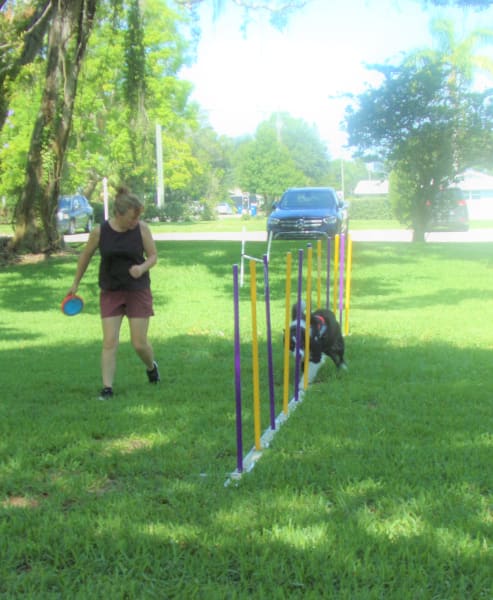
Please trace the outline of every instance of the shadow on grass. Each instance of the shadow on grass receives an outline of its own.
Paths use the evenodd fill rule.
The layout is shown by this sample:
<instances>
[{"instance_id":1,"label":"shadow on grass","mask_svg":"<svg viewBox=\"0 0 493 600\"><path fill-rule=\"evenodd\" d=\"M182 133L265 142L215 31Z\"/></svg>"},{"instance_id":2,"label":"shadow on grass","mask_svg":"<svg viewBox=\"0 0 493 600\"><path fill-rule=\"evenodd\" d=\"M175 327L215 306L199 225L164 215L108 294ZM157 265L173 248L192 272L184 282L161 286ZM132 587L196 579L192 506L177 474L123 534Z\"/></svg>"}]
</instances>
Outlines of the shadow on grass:
<instances>
[{"instance_id":1,"label":"shadow on grass","mask_svg":"<svg viewBox=\"0 0 493 600\"><path fill-rule=\"evenodd\" d=\"M412 339L380 333L381 322L370 323L374 335L351 335L347 340L350 372L338 378L329 362L251 474L245 475L238 486L222 487L236 463L231 312L207 294L210 317L205 324L189 319L195 303L202 301L193 267L200 264L214 293L232 299L231 265L239 260L239 243L159 243L160 261L153 274L159 314L151 326L151 335L160 364L162 384L150 387L142 367L126 340L122 340L113 402L99 402L99 332L79 338L69 329L64 343L50 342L49 331L43 332L46 342L23 320L20 310L38 310L45 319L76 263L53 260L35 268L13 267L0 291L0 306L19 315L20 342L13 348L17 325L8 324L6 349L1 351L2 399L0 406L0 592L6 597L59 597L282 598L478 598L491 596L493 474L491 470L491 429L490 350L470 337L456 344L441 342L419 321ZM447 280L430 289L408 286L403 300L401 282L417 254L415 247L399 246L399 259L386 257L385 246L358 245L354 271L357 302L375 310L394 299L400 308L447 304L446 292L457 301L470 295L469 289L454 289ZM246 333L242 342L245 453L253 446L251 352ZM428 252L458 262L486 260L476 246L427 248ZM280 306L284 297L284 256L276 251L271 259L272 295ZM275 330L276 414L281 411L280 335ZM262 431L268 424L266 372L261 368ZM165 313L171 284L180 286L182 300ZM369 264L377 266L381 274L366 276ZM92 319L76 321L77 327L92 327ZM165 278L176 272L184 279L170 282ZM189 333L175 335L176 322Z\"/></svg>"},{"instance_id":2,"label":"shadow on grass","mask_svg":"<svg viewBox=\"0 0 493 600\"><path fill-rule=\"evenodd\" d=\"M162 384L149 387L141 367L128 345L121 345L115 400L103 403L96 400L99 346L95 344L27 348L0 353L2 368L13 375L4 383L1 422L1 511L5 517L0 544L4 551L6 539L15 539L3 559L0 589L5 594L47 592L144 597L159 593L165 597L245 597L256 593L280 598L279 589L293 597L340 595L344 597L386 597L480 597L491 592L492 490L490 425L493 416L487 380L491 359L489 351L477 348L455 348L437 341L397 349L389 339L352 336L349 341L350 372L338 378L329 363L252 473L246 475L238 487L223 488L225 477L235 464L233 371L230 341L202 334L159 339L155 349L161 358ZM245 369L245 412L251 411L249 369ZM29 498L31 503L18 508L8 503L11 498ZM250 417L243 436L253 440ZM248 346L241 347L248 363Z\"/></svg>"},{"instance_id":3,"label":"shadow on grass","mask_svg":"<svg viewBox=\"0 0 493 600\"><path fill-rule=\"evenodd\" d=\"M394 244L358 243L354 245L352 275L352 296L364 297L369 289L374 296L392 296L402 292L406 277L392 269L392 265L399 267L405 272L410 267L415 267L420 278L427 279L426 270L423 266L428 258L446 260L450 270L450 261L461 263L468 261L479 262L487 260L489 265L493 264L490 254L491 244ZM76 256L70 257L57 257L32 265L17 265L8 267L8 278L3 279L0 291L0 308L6 307L20 311L48 311L58 307L66 292L67 274L71 280L75 270ZM215 280L224 282L222 291L232 298L232 265L241 263L241 244L237 242L177 242L158 242L159 262L150 275L154 282L165 280L168 276L167 269L179 267L187 278L191 268L199 266L205 268ZM296 293L298 250L305 249L304 278L306 271L306 244L302 241L273 243L269 268L271 296L283 300L285 293L286 265L286 252L292 252L292 295ZM98 309L97 262L96 256L83 281L80 292L95 301L87 304L85 309L96 315ZM265 243L249 242L246 252L261 259L267 248ZM448 295L446 288L423 297L417 302L443 302L442 296ZM360 275L369 267L385 269L382 275L368 278ZM158 286L152 284L157 303L166 304L166 298ZM258 263L257 268L258 287L261 294L263 288L263 267ZM327 267L324 247L322 262L322 283L324 284ZM316 258L314 253L312 281L314 288L317 275ZM245 263L245 290L249 285L249 263ZM464 295L474 293L474 284L470 290L464 290ZM333 278L333 265L331 264L331 275ZM455 289L456 296L461 293Z\"/></svg>"}]
</instances>

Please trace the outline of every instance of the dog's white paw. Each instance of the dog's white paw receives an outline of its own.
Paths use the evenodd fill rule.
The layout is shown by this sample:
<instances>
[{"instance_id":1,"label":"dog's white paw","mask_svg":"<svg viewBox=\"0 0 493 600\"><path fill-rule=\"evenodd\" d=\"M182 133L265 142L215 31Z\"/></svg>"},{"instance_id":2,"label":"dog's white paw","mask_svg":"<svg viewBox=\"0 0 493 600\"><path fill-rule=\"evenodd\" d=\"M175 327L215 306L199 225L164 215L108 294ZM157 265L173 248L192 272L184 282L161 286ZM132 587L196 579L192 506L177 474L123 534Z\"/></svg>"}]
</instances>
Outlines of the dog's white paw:
<instances>
[{"instance_id":1,"label":"dog's white paw","mask_svg":"<svg viewBox=\"0 0 493 600\"><path fill-rule=\"evenodd\" d=\"M318 371L322 365L322 362L317 363L309 362L308 380L310 384L311 383L315 380Z\"/></svg>"}]
</instances>

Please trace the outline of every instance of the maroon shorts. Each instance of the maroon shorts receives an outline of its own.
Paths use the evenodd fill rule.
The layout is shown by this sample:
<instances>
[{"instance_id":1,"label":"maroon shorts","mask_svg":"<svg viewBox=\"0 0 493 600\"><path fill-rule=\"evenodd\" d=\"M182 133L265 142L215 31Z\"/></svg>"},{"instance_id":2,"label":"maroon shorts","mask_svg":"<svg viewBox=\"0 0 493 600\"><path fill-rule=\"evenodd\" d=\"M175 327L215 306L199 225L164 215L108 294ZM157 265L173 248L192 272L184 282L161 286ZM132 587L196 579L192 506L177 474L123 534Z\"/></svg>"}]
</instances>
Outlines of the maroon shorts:
<instances>
[{"instance_id":1,"label":"maroon shorts","mask_svg":"<svg viewBox=\"0 0 493 600\"><path fill-rule=\"evenodd\" d=\"M121 290L100 290L100 305L101 317L104 318L125 315L129 318L146 318L154 315L152 294L150 288L129 291Z\"/></svg>"}]
</instances>

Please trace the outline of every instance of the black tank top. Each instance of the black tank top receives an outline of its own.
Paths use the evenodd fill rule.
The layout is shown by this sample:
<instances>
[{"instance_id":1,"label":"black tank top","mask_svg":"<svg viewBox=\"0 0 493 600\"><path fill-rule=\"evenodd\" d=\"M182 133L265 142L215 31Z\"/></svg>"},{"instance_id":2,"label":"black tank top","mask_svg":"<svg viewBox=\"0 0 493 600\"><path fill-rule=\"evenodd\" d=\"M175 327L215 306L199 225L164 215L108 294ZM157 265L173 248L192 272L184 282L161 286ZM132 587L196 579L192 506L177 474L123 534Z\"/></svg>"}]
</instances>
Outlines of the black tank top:
<instances>
[{"instance_id":1,"label":"black tank top","mask_svg":"<svg viewBox=\"0 0 493 600\"><path fill-rule=\"evenodd\" d=\"M145 261L143 243L140 225L124 232L118 232L111 228L110 223L106 221L101 225L100 232L99 248L101 257L99 272L99 287L104 290L138 290L150 287L150 277L148 271L136 280L129 274L129 269L132 265L141 264Z\"/></svg>"}]
</instances>

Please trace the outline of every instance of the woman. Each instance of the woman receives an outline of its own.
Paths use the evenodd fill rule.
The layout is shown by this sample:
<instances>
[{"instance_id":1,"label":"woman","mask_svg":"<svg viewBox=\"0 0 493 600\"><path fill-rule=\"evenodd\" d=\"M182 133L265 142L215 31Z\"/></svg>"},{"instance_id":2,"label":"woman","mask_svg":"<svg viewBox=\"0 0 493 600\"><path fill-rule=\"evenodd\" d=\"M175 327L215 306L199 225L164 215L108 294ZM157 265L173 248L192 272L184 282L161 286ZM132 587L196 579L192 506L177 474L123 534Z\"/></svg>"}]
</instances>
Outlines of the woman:
<instances>
[{"instance_id":1,"label":"woman","mask_svg":"<svg viewBox=\"0 0 493 600\"><path fill-rule=\"evenodd\" d=\"M100 306L103 334L103 343L101 365L103 386L99 399L104 400L112 398L119 335L123 317L127 316L130 328L131 342L136 352L146 367L149 382L155 384L160 381L158 366L154 358L153 350L147 337L150 316L154 314L150 283L149 270L157 263L157 253L155 244L148 226L139 220L143 207L141 201L125 187L120 187L115 197L113 217L93 229L86 245L79 258L75 277L69 293L74 295L95 251L99 248L101 258L99 270Z\"/></svg>"}]
</instances>

